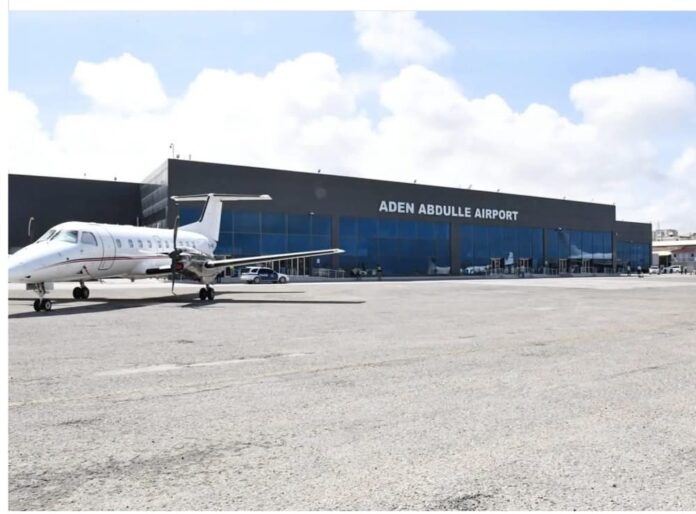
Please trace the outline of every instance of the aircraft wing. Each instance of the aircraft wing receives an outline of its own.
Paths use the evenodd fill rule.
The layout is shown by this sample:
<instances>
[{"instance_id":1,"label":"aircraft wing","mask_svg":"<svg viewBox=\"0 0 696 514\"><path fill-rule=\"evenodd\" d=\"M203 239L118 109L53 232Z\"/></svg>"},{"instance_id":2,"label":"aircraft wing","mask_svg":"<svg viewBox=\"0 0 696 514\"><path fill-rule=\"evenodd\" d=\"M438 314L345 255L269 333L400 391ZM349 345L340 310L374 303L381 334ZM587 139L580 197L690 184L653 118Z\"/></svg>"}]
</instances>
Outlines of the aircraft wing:
<instances>
[{"instance_id":1,"label":"aircraft wing","mask_svg":"<svg viewBox=\"0 0 696 514\"><path fill-rule=\"evenodd\" d=\"M308 257L314 257L344 253L342 249L335 248L330 249L311 251L290 253L244 257L216 260L210 260L206 261L204 267L211 268L231 266L236 266L249 264L262 263L277 260L281 260Z\"/></svg>"}]
</instances>

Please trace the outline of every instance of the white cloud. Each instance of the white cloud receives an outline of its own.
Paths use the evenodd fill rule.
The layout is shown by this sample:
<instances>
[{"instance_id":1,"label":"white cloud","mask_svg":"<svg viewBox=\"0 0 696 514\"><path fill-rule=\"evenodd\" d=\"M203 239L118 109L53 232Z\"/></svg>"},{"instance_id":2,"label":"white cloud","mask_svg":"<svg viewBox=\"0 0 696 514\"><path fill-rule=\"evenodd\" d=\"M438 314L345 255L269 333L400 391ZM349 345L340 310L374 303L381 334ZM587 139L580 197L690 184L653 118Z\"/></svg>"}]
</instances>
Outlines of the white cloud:
<instances>
[{"instance_id":1,"label":"white cloud","mask_svg":"<svg viewBox=\"0 0 696 514\"><path fill-rule=\"evenodd\" d=\"M576 124L547 105L535 104L517 112L498 94L475 99L465 96L456 82L420 65L407 66L377 86L377 96L382 112L375 120L366 115L361 103L365 88L375 88L374 76L366 75L369 86L360 87L360 74L344 75L331 55L311 53L280 63L265 76L215 68L202 70L180 98L159 98L157 110L109 110L99 101L87 112L62 115L51 132L40 126L37 107L21 93L11 92L9 114L14 131L11 135L10 168L12 172L94 177L138 181L169 156L170 141L184 159L191 152L194 159L311 171L322 168L325 172L392 180L474 188L617 204L618 218L657 222L692 231L696 213L696 147L687 120L671 123L668 142L662 133L634 129L647 118L673 119L693 108L692 83L670 71L640 69L631 74L582 82L571 88L574 103L582 105L584 119ZM616 92L600 94L604 84L624 83L628 76L631 87L646 92L657 83L664 84L662 97L646 103L627 99Z\"/></svg>"},{"instance_id":2,"label":"white cloud","mask_svg":"<svg viewBox=\"0 0 696 514\"><path fill-rule=\"evenodd\" d=\"M629 132L636 135L662 133L680 128L685 124L692 123L696 113L696 89L692 83L678 75L675 70L660 70L642 67L631 73L582 81L572 86L570 93L571 100L587 121L605 129L625 135Z\"/></svg>"},{"instance_id":3,"label":"white cloud","mask_svg":"<svg viewBox=\"0 0 696 514\"><path fill-rule=\"evenodd\" d=\"M358 33L358 44L367 52L380 62L395 62L399 64L415 63L426 64L450 52L452 48L443 37L423 24L416 16L415 12L355 12L355 28Z\"/></svg>"},{"instance_id":4,"label":"white cloud","mask_svg":"<svg viewBox=\"0 0 696 514\"><path fill-rule=\"evenodd\" d=\"M672 178L676 183L689 184L693 187L696 187L696 145L694 145L685 149L681 155L674 161L669 171L670 178ZM696 198L693 198L694 202L696 202Z\"/></svg>"},{"instance_id":5,"label":"white cloud","mask_svg":"<svg viewBox=\"0 0 696 514\"><path fill-rule=\"evenodd\" d=\"M154 67L126 53L117 58L111 59L101 63L94 63L79 61L74 71L72 78L82 92L92 100L97 108L120 111L128 113L141 112L161 108L166 104L166 96Z\"/></svg>"}]
</instances>

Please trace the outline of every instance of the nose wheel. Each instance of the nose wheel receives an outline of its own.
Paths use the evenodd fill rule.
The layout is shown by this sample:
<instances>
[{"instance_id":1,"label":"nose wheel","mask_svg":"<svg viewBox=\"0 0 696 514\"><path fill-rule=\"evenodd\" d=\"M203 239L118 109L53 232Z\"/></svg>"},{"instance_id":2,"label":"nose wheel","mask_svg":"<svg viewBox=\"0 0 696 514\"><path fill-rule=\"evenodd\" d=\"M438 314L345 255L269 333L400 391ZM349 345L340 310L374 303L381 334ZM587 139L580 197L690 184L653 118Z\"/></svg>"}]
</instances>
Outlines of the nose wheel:
<instances>
[{"instance_id":1,"label":"nose wheel","mask_svg":"<svg viewBox=\"0 0 696 514\"><path fill-rule=\"evenodd\" d=\"M89 289L85 286L80 286L82 287L75 287L72 292L73 296L74 299L79 300L88 299L90 293Z\"/></svg>"},{"instance_id":2,"label":"nose wheel","mask_svg":"<svg viewBox=\"0 0 696 514\"><path fill-rule=\"evenodd\" d=\"M200 289L199 292L199 297L201 301L207 301L205 300L213 301L215 296L215 292L213 288L208 285L205 287Z\"/></svg>"},{"instance_id":3,"label":"nose wheel","mask_svg":"<svg viewBox=\"0 0 696 514\"><path fill-rule=\"evenodd\" d=\"M36 299L34 302L33 307L34 305L34 310L38 312L41 311L50 311L52 308L52 301L48 299Z\"/></svg>"}]
</instances>

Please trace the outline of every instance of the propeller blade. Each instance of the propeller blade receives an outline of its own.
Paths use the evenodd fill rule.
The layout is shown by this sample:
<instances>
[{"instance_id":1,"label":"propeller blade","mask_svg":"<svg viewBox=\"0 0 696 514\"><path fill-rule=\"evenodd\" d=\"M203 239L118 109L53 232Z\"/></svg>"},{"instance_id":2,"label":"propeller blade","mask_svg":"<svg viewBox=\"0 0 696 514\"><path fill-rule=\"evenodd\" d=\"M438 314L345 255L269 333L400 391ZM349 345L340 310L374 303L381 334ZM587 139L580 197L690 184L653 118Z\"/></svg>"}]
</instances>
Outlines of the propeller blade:
<instances>
[{"instance_id":1,"label":"propeller blade","mask_svg":"<svg viewBox=\"0 0 696 514\"><path fill-rule=\"evenodd\" d=\"M172 258L172 265L171 263L172 273L171 279L172 285L172 289L171 287L172 294L176 294L174 292L176 273L176 265L179 259L179 253L177 249L177 239L180 217L178 214L175 219L175 223L173 237L173 250L171 254Z\"/></svg>"},{"instance_id":2,"label":"propeller blade","mask_svg":"<svg viewBox=\"0 0 696 514\"><path fill-rule=\"evenodd\" d=\"M175 224L173 236L173 247L176 252L177 246L177 239L180 217L178 214L175 219Z\"/></svg>"}]
</instances>

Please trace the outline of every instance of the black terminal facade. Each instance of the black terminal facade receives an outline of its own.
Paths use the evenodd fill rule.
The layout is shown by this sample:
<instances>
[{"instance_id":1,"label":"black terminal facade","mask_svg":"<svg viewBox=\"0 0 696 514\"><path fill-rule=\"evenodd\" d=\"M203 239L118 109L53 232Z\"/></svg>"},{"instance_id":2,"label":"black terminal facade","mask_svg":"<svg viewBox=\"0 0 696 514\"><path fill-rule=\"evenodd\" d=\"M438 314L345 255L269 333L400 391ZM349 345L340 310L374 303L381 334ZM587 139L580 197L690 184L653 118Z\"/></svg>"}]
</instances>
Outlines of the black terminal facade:
<instances>
[{"instance_id":1,"label":"black terminal facade","mask_svg":"<svg viewBox=\"0 0 696 514\"><path fill-rule=\"evenodd\" d=\"M198 218L201 207L173 206L170 195L216 193L271 194L272 201L225 203L216 254L230 256L270 254L336 247L344 248L345 254L312 260L305 266L351 270L357 268L372 270L381 265L385 275L476 274L485 268L506 271L521 267L540 273L597 272L621 271L629 267L646 269L650 265L652 225L617 221L614 206L600 204L340 176L170 159L139 184L131 184L37 177L10 176L10 248L26 237L27 218L35 216L37 233L68 219L149 225L172 226L178 211L182 225ZM57 190L56 181L67 184L71 193L53 194ZM99 198L79 201L97 186ZM36 198L46 203L36 206ZM22 191L30 185L33 191Z\"/></svg>"}]
</instances>

